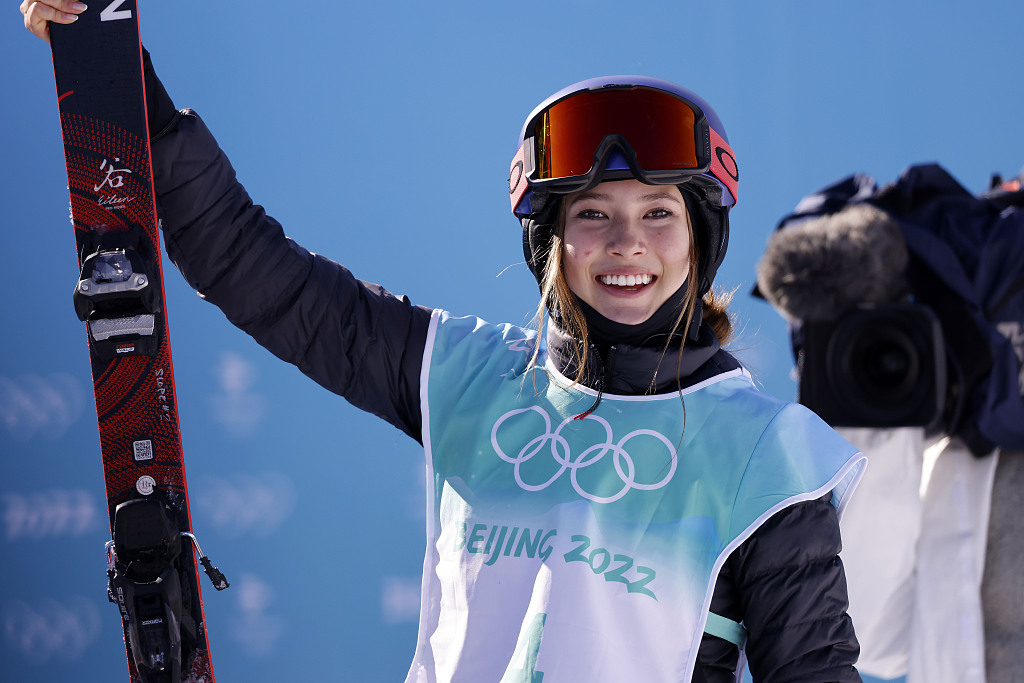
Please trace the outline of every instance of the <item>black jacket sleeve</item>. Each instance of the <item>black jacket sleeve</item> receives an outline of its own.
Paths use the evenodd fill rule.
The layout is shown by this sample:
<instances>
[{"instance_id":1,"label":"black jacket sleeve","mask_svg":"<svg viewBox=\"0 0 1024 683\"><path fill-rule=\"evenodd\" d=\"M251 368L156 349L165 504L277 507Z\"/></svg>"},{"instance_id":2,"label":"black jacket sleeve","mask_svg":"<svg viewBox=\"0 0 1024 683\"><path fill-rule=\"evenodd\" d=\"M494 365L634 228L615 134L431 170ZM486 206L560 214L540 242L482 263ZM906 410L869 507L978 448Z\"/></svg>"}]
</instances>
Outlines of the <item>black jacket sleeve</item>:
<instances>
[{"instance_id":1,"label":"black jacket sleeve","mask_svg":"<svg viewBox=\"0 0 1024 683\"><path fill-rule=\"evenodd\" d=\"M801 682L861 682L854 665L859 655L859 647L848 612L846 577L839 555L841 544L838 517L829 495L817 500L799 503L776 513L730 556L718 578L712 600L711 611L744 624L748 632L746 652L752 677L758 683ZM738 649L731 643L706 635L699 650L699 664L708 683L731 681L738 661Z\"/></svg>"},{"instance_id":2,"label":"black jacket sleeve","mask_svg":"<svg viewBox=\"0 0 1024 683\"><path fill-rule=\"evenodd\" d=\"M233 168L198 115L189 110L173 113L165 124L158 121L165 113L151 115L151 126L161 126L152 141L154 180L167 254L202 298L220 307L226 317L278 357L297 366L305 374L358 407L383 418L415 439L420 440L419 375L431 310L412 305L406 297L398 298L379 286L358 280L341 265L309 252L285 236L281 226L254 203L236 179ZM159 99L164 89L147 84ZM168 97L156 111L166 112Z\"/></svg>"}]
</instances>

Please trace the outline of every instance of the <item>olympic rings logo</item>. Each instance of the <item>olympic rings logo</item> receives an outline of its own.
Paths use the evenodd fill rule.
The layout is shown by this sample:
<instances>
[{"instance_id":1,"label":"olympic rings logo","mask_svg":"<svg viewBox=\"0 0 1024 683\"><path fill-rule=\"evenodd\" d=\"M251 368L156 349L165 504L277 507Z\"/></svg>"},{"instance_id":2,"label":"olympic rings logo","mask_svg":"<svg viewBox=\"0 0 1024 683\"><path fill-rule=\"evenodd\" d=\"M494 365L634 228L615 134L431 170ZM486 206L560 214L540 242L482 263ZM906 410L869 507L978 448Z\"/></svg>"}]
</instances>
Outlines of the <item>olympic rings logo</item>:
<instances>
[{"instance_id":1,"label":"olympic rings logo","mask_svg":"<svg viewBox=\"0 0 1024 683\"><path fill-rule=\"evenodd\" d=\"M666 486L675 474L678 463L677 452L671 441L660 433L649 429L636 429L615 442L610 424L604 419L595 415L589 415L584 419L595 421L603 427L605 432L605 441L590 446L573 458L568 442L561 434L563 428L574 419L568 417L552 432L551 418L545 410L538 406L508 411L496 421L491 432L491 444L496 454L503 460L514 465L515 482L525 491L539 491L545 489L557 480L567 471L574 490L583 498L598 503L610 503L619 499L631 490L652 491ZM660 441L667 449L669 462L661 478L653 483L641 483L636 481L637 465L625 447L630 440L642 436L650 436ZM528 412L535 412L544 420L545 432L533 438L524 445L516 456L509 456L499 445L497 436L500 428L509 419ZM602 496L584 490L579 481L579 471L597 464L609 455L612 465L622 484L622 488L612 495ZM558 467L554 474L541 483L531 483L524 480L523 466L544 450L546 446Z\"/></svg>"}]
</instances>

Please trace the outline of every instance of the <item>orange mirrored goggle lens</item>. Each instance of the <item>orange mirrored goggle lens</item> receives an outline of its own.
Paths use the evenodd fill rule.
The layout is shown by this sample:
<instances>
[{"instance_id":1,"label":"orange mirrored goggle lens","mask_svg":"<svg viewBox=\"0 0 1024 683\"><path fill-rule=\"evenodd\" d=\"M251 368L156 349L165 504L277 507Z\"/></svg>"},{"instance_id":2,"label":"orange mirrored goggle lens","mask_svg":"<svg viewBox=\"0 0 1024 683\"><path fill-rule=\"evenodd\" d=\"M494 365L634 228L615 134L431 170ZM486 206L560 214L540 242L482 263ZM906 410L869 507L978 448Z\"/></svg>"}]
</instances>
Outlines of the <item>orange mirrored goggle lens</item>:
<instances>
[{"instance_id":1,"label":"orange mirrored goggle lens","mask_svg":"<svg viewBox=\"0 0 1024 683\"><path fill-rule=\"evenodd\" d=\"M643 88L631 88L581 92L556 103L542 113L535 132L536 158L535 180L584 176L591 170L595 152L607 135L620 134L631 146L641 167L646 170L684 170L699 168L696 124L698 115L689 104L665 92Z\"/></svg>"}]
</instances>

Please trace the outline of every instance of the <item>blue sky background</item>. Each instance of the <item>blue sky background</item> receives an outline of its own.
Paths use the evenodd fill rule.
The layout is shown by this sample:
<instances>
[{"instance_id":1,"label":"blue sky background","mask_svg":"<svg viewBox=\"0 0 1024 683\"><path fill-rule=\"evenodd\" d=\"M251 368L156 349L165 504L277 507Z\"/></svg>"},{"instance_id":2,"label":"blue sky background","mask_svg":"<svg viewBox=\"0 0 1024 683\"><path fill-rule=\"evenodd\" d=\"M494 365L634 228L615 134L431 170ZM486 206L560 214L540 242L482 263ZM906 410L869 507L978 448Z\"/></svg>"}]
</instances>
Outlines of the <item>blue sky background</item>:
<instances>
[{"instance_id":1,"label":"blue sky background","mask_svg":"<svg viewBox=\"0 0 1024 683\"><path fill-rule=\"evenodd\" d=\"M643 73L682 83L710 101L724 122L741 168L740 203L733 213L730 251L716 283L737 290L734 308L742 327L736 348L767 392L786 398L795 396L785 325L767 305L749 297L757 261L776 222L806 194L853 172L866 172L887 183L909 164L937 160L973 192L983 191L993 171L1012 177L1024 166L1024 94L1019 86L1024 5L1018 2L686 2L558 0L516 2L239 3L141 2L143 38L176 105L195 107L214 130L250 192L303 246L343 261L358 275L425 304L498 321L524 322L535 308L536 286L522 260L519 226L509 213L505 180L523 118L543 98L571 82L602 74ZM227 593L204 592L215 667L219 680L402 680L414 649L424 522L422 452L411 439L327 393L259 348L168 270L166 288L194 525L204 548L234 584ZM106 602L104 493L84 328L72 312L71 293L77 274L49 49L23 29L15 0L9 0L0 29L0 153L0 233L3 237L0 358L0 669L10 681L114 681L127 677L117 611Z\"/></svg>"}]
</instances>

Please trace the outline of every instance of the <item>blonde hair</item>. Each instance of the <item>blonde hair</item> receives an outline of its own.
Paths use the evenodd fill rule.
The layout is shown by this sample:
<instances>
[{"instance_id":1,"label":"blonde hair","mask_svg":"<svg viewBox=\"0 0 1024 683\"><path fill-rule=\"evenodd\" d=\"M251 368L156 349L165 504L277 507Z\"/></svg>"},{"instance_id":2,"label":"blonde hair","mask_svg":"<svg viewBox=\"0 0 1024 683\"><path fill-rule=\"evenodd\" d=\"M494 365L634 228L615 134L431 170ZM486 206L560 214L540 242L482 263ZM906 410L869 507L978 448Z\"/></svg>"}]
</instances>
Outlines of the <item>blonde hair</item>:
<instances>
[{"instance_id":1,"label":"blonde hair","mask_svg":"<svg viewBox=\"0 0 1024 683\"><path fill-rule=\"evenodd\" d=\"M545 310L560 318L567 333L584 343L574 346L573 360L577 368L576 377L572 378L574 384L581 381L589 354L590 343L587 322L574 294L570 289L564 273L563 259L564 251L563 231L565 223L565 201L558 211L558 219L545 258L540 300L531 325L537 332L539 341L544 333ZM731 340L733 335L733 322L727 308L733 297L733 292L715 292L711 289L702 298L702 321L708 323L723 346ZM690 286L687 290L680 313L674 324L663 351L663 356L668 352L672 342L679 330L689 330L695 314L697 296L695 287ZM687 210L687 223L691 245L686 283L691 285L698 281L699 256L691 219ZM679 348L677 370L681 367L683 350L687 336L684 332ZM538 359L540 343L535 346L531 365Z\"/></svg>"}]
</instances>

